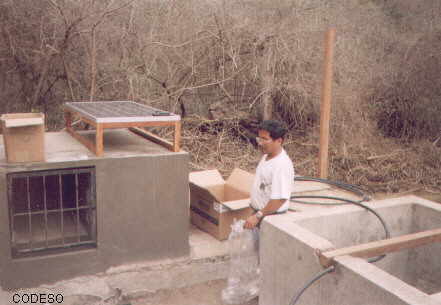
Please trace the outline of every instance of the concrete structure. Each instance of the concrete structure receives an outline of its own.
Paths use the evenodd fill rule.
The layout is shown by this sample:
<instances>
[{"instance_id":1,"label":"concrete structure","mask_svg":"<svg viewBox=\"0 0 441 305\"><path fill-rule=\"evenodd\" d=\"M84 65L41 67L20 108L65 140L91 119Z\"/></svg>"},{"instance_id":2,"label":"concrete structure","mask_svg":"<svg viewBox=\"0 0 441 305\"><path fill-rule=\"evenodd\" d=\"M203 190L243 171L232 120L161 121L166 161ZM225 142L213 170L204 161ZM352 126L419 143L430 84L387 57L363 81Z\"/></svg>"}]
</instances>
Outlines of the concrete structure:
<instances>
[{"instance_id":1,"label":"concrete structure","mask_svg":"<svg viewBox=\"0 0 441 305\"><path fill-rule=\"evenodd\" d=\"M378 219L366 210L355 206L338 207L271 217L265 220L261 229L261 268L263 281L259 299L259 305L289 304L292 298L303 286L323 269L315 254L316 249L323 251L384 239L384 230ZM388 254L384 259L376 263L370 264L363 259L350 256L338 256L336 270L317 281L303 294L296 305L318 305L323 304L356 305L379 304L390 305L406 304L419 305L440 305L441 279L441 261L438 256L441 251L441 244L437 243L422 247ZM441 227L441 205L413 196L404 197L373 202L368 205L383 217L390 231L392 237L434 229Z\"/></svg>"},{"instance_id":2,"label":"concrete structure","mask_svg":"<svg viewBox=\"0 0 441 305\"><path fill-rule=\"evenodd\" d=\"M109 130L104 133L105 150L103 157L97 157L65 132L46 133L46 161L38 163L6 163L3 153L4 149L0 146L0 227L0 286L5 290L30 287L83 275L94 274L104 271L111 267L129 263L188 258L190 251L189 243L188 176L188 153L184 152L173 153L126 130ZM59 169L83 168L90 167L95 169L96 185L96 246L83 249L79 247L61 251L34 253L30 256L14 258L11 247L11 237L18 232L11 232L8 198L8 175L12 173L44 171ZM93 139L93 134L86 131L84 135Z\"/></svg>"},{"instance_id":3,"label":"concrete structure","mask_svg":"<svg viewBox=\"0 0 441 305\"><path fill-rule=\"evenodd\" d=\"M187 304L198 304L198 297L205 299L214 294L214 298L199 304L221 304L221 291L226 285L225 281L229 272L228 241L219 241L207 233L201 231L193 226L190 230L189 242L190 246L190 257L182 259L163 259L152 261L146 260L134 263L129 263L108 269L103 272L98 272L92 275L80 276L50 284L45 284L25 289L18 289L2 293L0 287L0 304L11 302L14 293L58 293L64 296L63 305L107 304L105 300L113 298L117 295L117 289L121 290L123 297L131 299L131 304L138 304L138 301L134 300L139 298L139 304L145 304L143 300L154 299L151 304L163 304L155 301L162 297L167 298L168 293L175 295L181 289L194 291L195 298L188 298ZM330 187L312 182L302 182L295 188L295 192L307 192L322 191ZM66 147L67 158L72 158L70 151L73 147ZM332 190L324 195L336 195ZM257 300L253 300L249 305L257 304Z\"/></svg>"}]
</instances>

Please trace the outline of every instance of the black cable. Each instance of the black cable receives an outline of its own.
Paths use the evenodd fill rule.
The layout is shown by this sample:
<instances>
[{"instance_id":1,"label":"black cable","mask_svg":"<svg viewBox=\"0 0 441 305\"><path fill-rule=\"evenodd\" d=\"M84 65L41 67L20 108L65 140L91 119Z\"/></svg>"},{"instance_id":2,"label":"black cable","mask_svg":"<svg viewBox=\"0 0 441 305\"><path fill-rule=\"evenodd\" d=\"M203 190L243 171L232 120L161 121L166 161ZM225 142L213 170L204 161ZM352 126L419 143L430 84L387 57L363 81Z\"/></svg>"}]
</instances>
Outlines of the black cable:
<instances>
[{"instance_id":1,"label":"black cable","mask_svg":"<svg viewBox=\"0 0 441 305\"><path fill-rule=\"evenodd\" d=\"M335 266L331 266L317 274L314 278L309 281L298 293L294 296L289 304L289 305L293 305L296 304L296 303L304 292L307 289L316 281L328 273L329 273L335 270Z\"/></svg>"},{"instance_id":2,"label":"black cable","mask_svg":"<svg viewBox=\"0 0 441 305\"><path fill-rule=\"evenodd\" d=\"M338 197L330 196L309 195L302 195L300 196L291 196L291 198L311 198L316 199L318 198L323 199L327 199L338 200L359 206L367 210L375 215L379 220L383 226L385 231L385 237L386 239L390 238L390 233L388 229L387 228L386 224L380 215L374 210L368 206L363 204L360 202L348 199ZM321 205L323 203L317 203Z\"/></svg>"},{"instance_id":3,"label":"black cable","mask_svg":"<svg viewBox=\"0 0 441 305\"><path fill-rule=\"evenodd\" d=\"M387 228L386 224L379 214L374 210L367 206L361 203L364 201L369 201L370 197L365 194L361 188L354 185L344 183L340 182L336 182L325 179L308 177L295 177L294 181L315 181L332 185L359 195L362 199L358 201L337 197L331 196L304 195L296 196L295 195L290 197L290 201L298 202L306 204L331 205L339 205L345 203L331 203L309 202L300 201L294 199L307 198L318 199L316 198L325 199L338 200L349 204L353 204L361 207L374 214L379 220L383 226L385 231L386 239L390 238L390 233ZM290 305L295 305L301 296L314 282L318 280L325 275L335 270L335 266L331 266L326 269L322 271L312 278L291 300ZM379 255L381 256L370 258L366 262L372 263L376 262L380 260L386 256L384 255Z\"/></svg>"},{"instance_id":4,"label":"black cable","mask_svg":"<svg viewBox=\"0 0 441 305\"><path fill-rule=\"evenodd\" d=\"M339 188L350 192L354 193L359 196L362 197L362 201L369 201L372 199L364 192L366 191L359 186L338 181L334 181L326 179L313 177L301 176L296 176L293 181L313 181L328 184Z\"/></svg>"}]
</instances>

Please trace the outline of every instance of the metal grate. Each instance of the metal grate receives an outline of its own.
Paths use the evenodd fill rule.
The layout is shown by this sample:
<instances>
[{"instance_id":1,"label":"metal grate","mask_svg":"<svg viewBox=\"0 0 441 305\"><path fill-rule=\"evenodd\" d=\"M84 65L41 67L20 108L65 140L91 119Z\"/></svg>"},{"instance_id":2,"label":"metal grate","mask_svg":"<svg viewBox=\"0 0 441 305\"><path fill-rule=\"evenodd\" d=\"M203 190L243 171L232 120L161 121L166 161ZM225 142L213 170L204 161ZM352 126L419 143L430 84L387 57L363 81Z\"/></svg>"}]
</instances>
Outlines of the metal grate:
<instances>
[{"instance_id":1,"label":"metal grate","mask_svg":"<svg viewBox=\"0 0 441 305\"><path fill-rule=\"evenodd\" d=\"M96 205L95 168L91 167L14 173L7 174L8 184L8 198L10 225L10 237L13 257L20 257L29 255L51 253L71 248L86 247L96 247L97 238L96 229Z\"/></svg>"},{"instance_id":2,"label":"metal grate","mask_svg":"<svg viewBox=\"0 0 441 305\"><path fill-rule=\"evenodd\" d=\"M83 115L96 122L115 122L138 121L162 121L166 120L171 121L180 120L180 116L148 106L130 101L111 101L107 102L80 102L66 103L65 106L69 109Z\"/></svg>"}]
</instances>

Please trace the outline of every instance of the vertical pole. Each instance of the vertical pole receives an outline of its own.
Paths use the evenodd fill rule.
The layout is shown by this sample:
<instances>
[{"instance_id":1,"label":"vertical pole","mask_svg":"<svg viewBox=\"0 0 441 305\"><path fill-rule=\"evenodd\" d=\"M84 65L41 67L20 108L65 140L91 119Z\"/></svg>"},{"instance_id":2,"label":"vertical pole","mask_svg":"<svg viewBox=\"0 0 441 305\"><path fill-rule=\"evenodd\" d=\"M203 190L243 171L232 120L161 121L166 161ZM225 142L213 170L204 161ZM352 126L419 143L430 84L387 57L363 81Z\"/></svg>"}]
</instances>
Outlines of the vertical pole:
<instances>
[{"instance_id":1,"label":"vertical pole","mask_svg":"<svg viewBox=\"0 0 441 305\"><path fill-rule=\"evenodd\" d=\"M325 41L324 75L322 91L320 125L320 136L319 159L319 178L328 178L328 161L329 139L329 131L331 107L332 84L333 68L332 70L333 62L334 45L335 35L335 29L333 27L327 31Z\"/></svg>"},{"instance_id":2,"label":"vertical pole","mask_svg":"<svg viewBox=\"0 0 441 305\"><path fill-rule=\"evenodd\" d=\"M43 175L43 192L44 210L45 228L45 243L47 248L49 246L48 239L48 217L47 198L47 190L46 179L46 175Z\"/></svg>"},{"instance_id":3,"label":"vertical pole","mask_svg":"<svg viewBox=\"0 0 441 305\"><path fill-rule=\"evenodd\" d=\"M76 205L76 228L77 242L79 242L81 241L80 236L80 219L79 215L80 211L79 206L79 172L75 173L75 187Z\"/></svg>"},{"instance_id":4,"label":"vertical pole","mask_svg":"<svg viewBox=\"0 0 441 305\"><path fill-rule=\"evenodd\" d=\"M64 247L65 242L64 233L64 219L63 200L63 194L62 179L62 175L60 174L58 174L59 184L59 204L61 216L61 223L60 221L61 227L61 232L62 244Z\"/></svg>"},{"instance_id":5,"label":"vertical pole","mask_svg":"<svg viewBox=\"0 0 441 305\"><path fill-rule=\"evenodd\" d=\"M29 250L31 250L32 252L33 246L33 239L32 220L31 204L30 193L30 177L28 176L26 177L27 185L27 197L28 215L29 233L29 238L30 236L29 242L29 246L30 244Z\"/></svg>"}]
</instances>

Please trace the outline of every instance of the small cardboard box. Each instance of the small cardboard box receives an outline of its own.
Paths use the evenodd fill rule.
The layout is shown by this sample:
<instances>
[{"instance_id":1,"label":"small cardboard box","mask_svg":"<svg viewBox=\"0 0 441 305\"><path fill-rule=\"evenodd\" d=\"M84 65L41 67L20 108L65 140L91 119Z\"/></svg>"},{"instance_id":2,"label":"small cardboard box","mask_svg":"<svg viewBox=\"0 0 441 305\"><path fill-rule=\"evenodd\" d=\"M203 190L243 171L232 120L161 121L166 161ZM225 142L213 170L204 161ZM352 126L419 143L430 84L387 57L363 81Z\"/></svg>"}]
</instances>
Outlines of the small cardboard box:
<instances>
[{"instance_id":1,"label":"small cardboard box","mask_svg":"<svg viewBox=\"0 0 441 305\"><path fill-rule=\"evenodd\" d=\"M44 161L45 157L44 142L44 114L40 113L12 113L10 114L3 114L1 117L1 124L3 135L6 158L8 162L33 162Z\"/></svg>"},{"instance_id":2,"label":"small cardboard box","mask_svg":"<svg viewBox=\"0 0 441 305\"><path fill-rule=\"evenodd\" d=\"M190 173L189 179L190 183L190 208L191 222L200 229L210 234L219 240L226 240L231 230L231 225L234 219L245 219L254 212L249 206L250 200L249 192L253 182L254 175L253 175L236 167L225 182L217 170L211 170L195 172Z\"/></svg>"}]
</instances>

